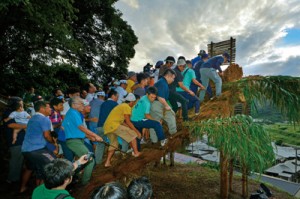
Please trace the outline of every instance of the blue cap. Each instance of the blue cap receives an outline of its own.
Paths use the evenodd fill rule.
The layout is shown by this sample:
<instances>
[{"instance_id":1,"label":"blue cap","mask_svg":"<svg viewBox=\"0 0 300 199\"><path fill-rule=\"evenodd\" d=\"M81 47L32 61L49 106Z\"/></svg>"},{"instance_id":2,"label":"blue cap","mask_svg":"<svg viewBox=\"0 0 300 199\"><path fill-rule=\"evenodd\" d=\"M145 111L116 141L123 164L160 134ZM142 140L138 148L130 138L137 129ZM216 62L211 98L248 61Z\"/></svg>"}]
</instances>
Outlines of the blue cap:
<instances>
[{"instance_id":1,"label":"blue cap","mask_svg":"<svg viewBox=\"0 0 300 199\"><path fill-rule=\"evenodd\" d=\"M230 55L226 52L225 51L222 55L227 58L227 61L230 62Z\"/></svg>"},{"instance_id":2,"label":"blue cap","mask_svg":"<svg viewBox=\"0 0 300 199\"><path fill-rule=\"evenodd\" d=\"M209 57L208 54L205 53L201 55L201 59L204 59Z\"/></svg>"},{"instance_id":3,"label":"blue cap","mask_svg":"<svg viewBox=\"0 0 300 199\"><path fill-rule=\"evenodd\" d=\"M162 64L163 66L163 61L159 60L161 61L157 61L156 65L155 63L155 68L157 68L161 66Z\"/></svg>"}]
</instances>

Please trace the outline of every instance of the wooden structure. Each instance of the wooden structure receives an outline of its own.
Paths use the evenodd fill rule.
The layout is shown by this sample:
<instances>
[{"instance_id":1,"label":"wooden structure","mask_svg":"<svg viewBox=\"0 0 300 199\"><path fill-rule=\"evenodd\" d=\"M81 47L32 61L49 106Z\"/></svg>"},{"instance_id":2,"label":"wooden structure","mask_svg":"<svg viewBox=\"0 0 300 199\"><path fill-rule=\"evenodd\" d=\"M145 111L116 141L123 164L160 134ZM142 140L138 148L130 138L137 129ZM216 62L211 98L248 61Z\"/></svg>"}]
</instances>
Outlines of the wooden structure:
<instances>
[{"instance_id":1,"label":"wooden structure","mask_svg":"<svg viewBox=\"0 0 300 199\"><path fill-rule=\"evenodd\" d=\"M211 57L222 54L225 52L229 53L231 59L230 60L230 64L235 63L236 53L236 39L235 39L231 37L230 40L228 40L216 43L212 42L209 44L208 45L208 52L210 56Z\"/></svg>"}]
</instances>

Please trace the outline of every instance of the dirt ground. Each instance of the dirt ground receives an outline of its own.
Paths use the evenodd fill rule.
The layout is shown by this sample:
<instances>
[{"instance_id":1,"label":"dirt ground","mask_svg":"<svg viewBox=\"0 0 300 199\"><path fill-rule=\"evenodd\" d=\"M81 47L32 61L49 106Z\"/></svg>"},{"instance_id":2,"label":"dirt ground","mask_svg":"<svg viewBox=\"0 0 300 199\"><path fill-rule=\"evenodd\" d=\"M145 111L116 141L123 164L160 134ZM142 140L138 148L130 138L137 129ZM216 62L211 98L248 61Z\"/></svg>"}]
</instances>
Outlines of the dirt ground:
<instances>
[{"instance_id":1,"label":"dirt ground","mask_svg":"<svg viewBox=\"0 0 300 199\"><path fill-rule=\"evenodd\" d=\"M192 164L183 165L181 164L176 164L175 167L170 167L162 164L158 166L154 166L154 163L149 163L146 168L137 172L128 174L114 181L118 181L127 186L132 179L141 176L147 176L152 184L154 194L153 199L219 199L219 172L215 170L198 165ZM72 193L73 196L78 199L88 199L91 192L92 194L91 185L94 189L102 184L101 181L106 181L107 176L104 175L99 175L99 170L97 169L93 174L92 182L87 187L82 187L77 190L73 190L77 193ZM234 192L230 194L230 199L241 199L241 181L240 177L235 177L233 183ZM12 192L12 190L2 190L0 198L11 199L15 198L20 199L30 199L30 192L25 195L17 195ZM274 195L273 199L293 199L294 197L290 196L286 193L269 186ZM249 194L255 192L259 187L259 183L254 181L249 181ZM111 173L104 169L103 168L101 173L106 173L106 175ZM99 185L95 186L95 181L99 181ZM80 193L86 193L83 195Z\"/></svg>"}]
</instances>

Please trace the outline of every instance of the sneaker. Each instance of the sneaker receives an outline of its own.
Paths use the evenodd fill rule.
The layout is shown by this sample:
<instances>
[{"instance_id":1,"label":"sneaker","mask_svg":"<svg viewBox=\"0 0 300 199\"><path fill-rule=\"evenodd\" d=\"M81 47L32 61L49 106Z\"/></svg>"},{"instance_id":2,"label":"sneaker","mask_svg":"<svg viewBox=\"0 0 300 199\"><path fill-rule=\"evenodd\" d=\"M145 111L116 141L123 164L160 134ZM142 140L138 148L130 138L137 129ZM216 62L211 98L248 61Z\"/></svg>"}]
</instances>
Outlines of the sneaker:
<instances>
[{"instance_id":1,"label":"sneaker","mask_svg":"<svg viewBox=\"0 0 300 199\"><path fill-rule=\"evenodd\" d=\"M146 144L147 143L143 137L140 142L140 144Z\"/></svg>"},{"instance_id":2,"label":"sneaker","mask_svg":"<svg viewBox=\"0 0 300 199\"><path fill-rule=\"evenodd\" d=\"M161 145L162 147L166 145L168 141L167 139L163 139L165 140L161 140Z\"/></svg>"}]
</instances>

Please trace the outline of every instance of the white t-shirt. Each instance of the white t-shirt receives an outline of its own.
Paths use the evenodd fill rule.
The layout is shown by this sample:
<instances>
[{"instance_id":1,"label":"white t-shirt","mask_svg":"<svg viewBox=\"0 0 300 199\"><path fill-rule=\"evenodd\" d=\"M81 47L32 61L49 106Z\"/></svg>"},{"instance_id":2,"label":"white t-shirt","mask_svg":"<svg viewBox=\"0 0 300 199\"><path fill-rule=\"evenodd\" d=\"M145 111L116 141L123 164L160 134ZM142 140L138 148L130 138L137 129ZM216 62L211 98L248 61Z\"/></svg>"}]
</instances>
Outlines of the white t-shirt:
<instances>
[{"instance_id":1,"label":"white t-shirt","mask_svg":"<svg viewBox=\"0 0 300 199\"><path fill-rule=\"evenodd\" d=\"M94 98L94 93L88 93L85 99L86 100L90 103Z\"/></svg>"},{"instance_id":2,"label":"white t-shirt","mask_svg":"<svg viewBox=\"0 0 300 199\"><path fill-rule=\"evenodd\" d=\"M68 101L66 101L66 103L65 101L63 105L64 109L63 111L61 111L61 115L66 115L67 112L70 108Z\"/></svg>"},{"instance_id":3,"label":"white t-shirt","mask_svg":"<svg viewBox=\"0 0 300 199\"><path fill-rule=\"evenodd\" d=\"M127 92L123 87L119 86L114 90L118 92L119 96L117 103L120 104L122 103L125 95L127 95Z\"/></svg>"},{"instance_id":4,"label":"white t-shirt","mask_svg":"<svg viewBox=\"0 0 300 199\"><path fill-rule=\"evenodd\" d=\"M27 124L29 120L30 115L25 111L20 112L16 111L12 112L9 116L9 118L11 118L15 120L17 122L15 123L22 124Z\"/></svg>"}]
</instances>

